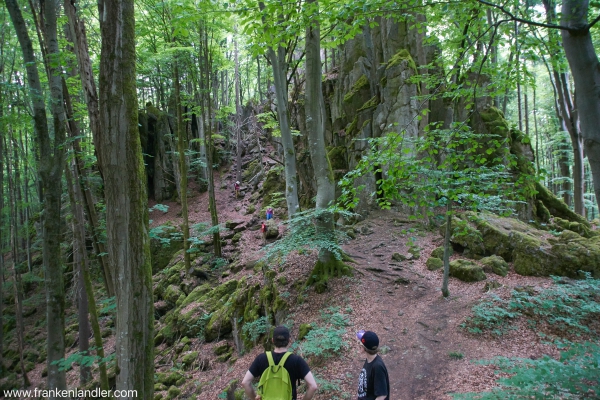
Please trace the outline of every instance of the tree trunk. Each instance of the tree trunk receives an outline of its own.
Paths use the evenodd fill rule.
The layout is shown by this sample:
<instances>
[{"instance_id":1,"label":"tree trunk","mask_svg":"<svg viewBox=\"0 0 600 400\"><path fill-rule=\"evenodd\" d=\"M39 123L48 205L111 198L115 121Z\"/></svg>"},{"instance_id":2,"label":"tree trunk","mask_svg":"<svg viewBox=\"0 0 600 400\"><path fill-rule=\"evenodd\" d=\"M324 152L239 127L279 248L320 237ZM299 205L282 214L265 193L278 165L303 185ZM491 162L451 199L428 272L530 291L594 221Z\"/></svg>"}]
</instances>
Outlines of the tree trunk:
<instances>
[{"instance_id":1,"label":"tree trunk","mask_svg":"<svg viewBox=\"0 0 600 400\"><path fill-rule=\"evenodd\" d=\"M12 175L12 171L8 148L6 154L6 160L8 180L10 211L10 231L12 256L13 276L13 290L15 301L15 314L16 324L15 335L17 339L17 345L19 353L19 361L23 383L23 387L28 387L30 385L25 368L24 361L24 330L23 321L22 298L22 289L20 275L17 269L17 222L16 197L16 185L15 180Z\"/></svg>"},{"instance_id":2,"label":"tree trunk","mask_svg":"<svg viewBox=\"0 0 600 400\"><path fill-rule=\"evenodd\" d=\"M79 340L78 339L80 353L88 355L90 330L88 319L88 304L83 273L84 265L87 261L85 245L85 230L83 208L76 197L74 191L77 184L73 178L68 164L65 168L65 175L71 206L71 210L73 218L72 224L73 232L73 257L74 271L77 271L76 292L76 296L78 316ZM83 386L92 379L91 368L85 365L80 365L80 386Z\"/></svg>"},{"instance_id":3,"label":"tree trunk","mask_svg":"<svg viewBox=\"0 0 600 400\"><path fill-rule=\"evenodd\" d=\"M98 98L87 42L87 37L84 23L78 18L73 0L64 0L64 8L67 15L74 48L85 101L87 105L87 111L96 151L99 147L100 129ZM95 209L91 191L88 186L84 185L85 204L86 212L90 220L93 236L93 244L103 271L106 289L109 297L115 296L114 270L110 270L104 244L100 239L99 220ZM80 157L76 157L78 175L82 177L83 181L87 181L87 171L84 167ZM79 139L73 142L75 154L81 154ZM102 172L101 166L99 165L100 172Z\"/></svg>"},{"instance_id":4,"label":"tree trunk","mask_svg":"<svg viewBox=\"0 0 600 400\"><path fill-rule=\"evenodd\" d=\"M182 207L182 225L184 258L185 272L189 271L191 267L190 262L190 255L188 251L189 247L189 224L188 211L187 190L188 182L186 157L185 153L187 146L186 134L184 133L181 100L180 79L179 75L178 60L176 55L174 70L174 77L176 113L177 123L177 142L180 176L180 200Z\"/></svg>"},{"instance_id":5,"label":"tree trunk","mask_svg":"<svg viewBox=\"0 0 600 400\"><path fill-rule=\"evenodd\" d=\"M563 45L575 85L575 96L578 113L581 124L581 131L584 147L591 168L594 184L594 190L597 204L600 204L600 63L596 54L587 20L589 5L589 0L563 0L562 5L562 19L561 24L572 29L572 31L561 30Z\"/></svg>"},{"instance_id":6,"label":"tree trunk","mask_svg":"<svg viewBox=\"0 0 600 400\"><path fill-rule=\"evenodd\" d=\"M451 225L452 221L452 206L451 201L453 200L448 199L447 207L446 212L446 225L444 241L444 249L443 262L444 266L443 277L443 281L441 290L444 297L449 297L448 281L449 283L449 268L450 246L450 237L452 233Z\"/></svg>"},{"instance_id":7,"label":"tree trunk","mask_svg":"<svg viewBox=\"0 0 600 400\"><path fill-rule=\"evenodd\" d=\"M100 386L102 390L109 390L108 377L104 360L105 357L103 347L101 331L99 326L96 306L91 279L89 273L87 258L84 249L83 254L83 261L81 264L78 294L84 294L86 297L86 309L90 316L91 325L94 337L94 342L96 354L100 359L99 363L100 377ZM76 162L73 166L73 176L72 183L68 183L68 186L73 189L70 191L71 203L78 209L77 221L74 225L82 225L84 222L84 216L82 206L84 202L84 198L81 187L78 183L79 179ZM83 231L77 235L85 235L85 231L84 227L79 227ZM84 320L87 325L87 313ZM80 335L84 334L80 327ZM67 179L69 179L69 173L67 172ZM82 319L79 322L81 328ZM87 330L89 337L89 326ZM67 166L66 172L69 171Z\"/></svg>"},{"instance_id":8,"label":"tree trunk","mask_svg":"<svg viewBox=\"0 0 600 400\"><path fill-rule=\"evenodd\" d=\"M4 244L4 228L0 226L0 376L5 376L3 351L4 349L4 327L3 323L4 313L4 292L3 288L4 280L4 269L5 271L4 258L5 251ZM4 130L0 128L0 216L4 208ZM0 91L0 119L3 119L3 106L2 91Z\"/></svg>"},{"instance_id":9,"label":"tree trunk","mask_svg":"<svg viewBox=\"0 0 600 400\"><path fill-rule=\"evenodd\" d=\"M553 86L555 98L555 107L561 130L568 132L570 137L573 151L573 205L575 212L581 215L585 215L584 201L583 194L584 193L583 186L584 177L583 172L583 145L581 133L579 126L579 114L573 103L573 97L569 88L568 79L566 73L560 70L562 62L557 53L552 53L549 55L552 67L551 79L554 78L554 82ZM554 0L543 0L546 13L546 21L551 24L556 23L556 6ZM549 29L548 34L552 42L559 43L558 34L555 30Z\"/></svg>"},{"instance_id":10,"label":"tree trunk","mask_svg":"<svg viewBox=\"0 0 600 400\"><path fill-rule=\"evenodd\" d=\"M333 214L327 210L335 199L335 185L333 173L327 154L325 144L325 106L322 93L322 74L320 52L320 31L318 19L313 19L306 28L306 92L305 96L306 128L308 135L309 149L317 187L316 204L316 210L317 214L315 219L316 233L322 241L335 242L335 237ZM329 250L322 247L319 251L318 261L314 268L308 283L316 283L315 288L319 293L327 289L327 282L329 278L348 274L348 267ZM307 0L307 4L313 5L318 11L318 0Z\"/></svg>"},{"instance_id":11,"label":"tree trunk","mask_svg":"<svg viewBox=\"0 0 600 400\"><path fill-rule=\"evenodd\" d=\"M267 51L267 55L272 67L274 82L277 105L278 120L281 133L281 141L283 148L284 168L286 183L285 194L289 218L296 212L300 210L298 198L298 183L295 152L289 120L288 103L287 78L286 75L287 71L285 59L286 51L282 46L278 46L276 53L272 47L268 47ZM264 4L259 0L259 9L264 10Z\"/></svg>"},{"instance_id":12,"label":"tree trunk","mask_svg":"<svg viewBox=\"0 0 600 400\"><path fill-rule=\"evenodd\" d=\"M207 129L207 158L208 164L207 168L208 178L208 188L209 206L211 217L211 222L213 227L219 226L214 187L214 179L213 160L214 148L212 138L212 106L210 90L212 63L212 57L209 51L208 35L205 30L203 33L204 41L204 58L203 62L204 68L204 75L206 86L204 92L207 100L203 104L203 117L206 112ZM215 230L213 234L213 242L214 256L221 257L222 253L220 235L219 231Z\"/></svg>"},{"instance_id":13,"label":"tree trunk","mask_svg":"<svg viewBox=\"0 0 600 400\"><path fill-rule=\"evenodd\" d=\"M150 257L147 196L146 180L138 128L138 106L136 88L135 19L133 0L123 0L118 2L98 0L102 44L99 79L100 92L99 103L101 136L97 139L99 162L103 169L105 184L107 249L111 269L115 271L117 313L116 328L116 390L137 390L137 398L152 399L154 387L154 329L152 271Z\"/></svg>"},{"instance_id":14,"label":"tree trunk","mask_svg":"<svg viewBox=\"0 0 600 400\"><path fill-rule=\"evenodd\" d=\"M235 91L236 113L235 119L236 127L237 150L236 153L236 180L241 182L242 178L241 170L242 166L242 156L241 158L242 150L241 125L241 121L242 113L240 101L240 74L239 69L238 48L237 41L238 40L234 39L234 57L235 79Z\"/></svg>"},{"instance_id":15,"label":"tree trunk","mask_svg":"<svg viewBox=\"0 0 600 400\"><path fill-rule=\"evenodd\" d=\"M61 192L62 170L64 166L64 158L65 120L62 108L62 89L60 81L60 66L58 62L58 46L56 30L56 17L57 13L55 0L44 1L45 31L49 58L53 61L48 63L52 110L54 126L54 140L52 144L46 118L46 111L36 61L26 25L16 0L4 0L18 37L26 67L28 84L32 103L34 124L40 158L38 166L44 207L43 228L43 257L46 287L47 321L52 321L54 329L48 329L47 350L48 380L48 389L66 389L65 372L60 370L54 362L64 358L64 288L60 247L61 229Z\"/></svg>"}]
</instances>

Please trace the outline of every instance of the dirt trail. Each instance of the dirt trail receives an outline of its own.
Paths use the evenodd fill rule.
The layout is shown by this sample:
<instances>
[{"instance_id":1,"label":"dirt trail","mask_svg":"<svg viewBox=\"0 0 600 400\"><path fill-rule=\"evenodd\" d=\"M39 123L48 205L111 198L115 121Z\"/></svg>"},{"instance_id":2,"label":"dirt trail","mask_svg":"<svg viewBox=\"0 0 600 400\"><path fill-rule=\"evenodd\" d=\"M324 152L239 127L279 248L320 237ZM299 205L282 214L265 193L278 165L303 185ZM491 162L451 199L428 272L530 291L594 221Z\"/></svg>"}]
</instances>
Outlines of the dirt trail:
<instances>
[{"instance_id":1,"label":"dirt trail","mask_svg":"<svg viewBox=\"0 0 600 400\"><path fill-rule=\"evenodd\" d=\"M415 225L404 221L406 217L390 212L377 211L358 226L367 235L362 235L345 246L346 251L355 256L357 274L360 278L358 289L359 303L363 305L362 312L354 316L354 321L356 329L370 329L379 334L381 345L387 345L391 351L382 356L388 368L393 399L434 399L451 398L446 393L489 389L493 384L493 368L475 365L470 360L489 358L497 355L520 356L540 353L543 347L532 333L514 332L499 340L468 335L459 327L475 303L489 295L483 292L484 282L466 283L450 278L450 297L446 299L441 296L441 271L430 272L425 266L425 262L433 249L441 244L441 239L436 232L401 234ZM545 285L549 279L520 277L511 272L507 277L488 276L504 285L496 294L505 294L516 285ZM421 253L420 259L396 262L391 259L392 253L409 254L406 244L411 236L416 237ZM362 360L358 359L353 377L357 377ZM458 360L451 356L463 358Z\"/></svg>"}]
</instances>

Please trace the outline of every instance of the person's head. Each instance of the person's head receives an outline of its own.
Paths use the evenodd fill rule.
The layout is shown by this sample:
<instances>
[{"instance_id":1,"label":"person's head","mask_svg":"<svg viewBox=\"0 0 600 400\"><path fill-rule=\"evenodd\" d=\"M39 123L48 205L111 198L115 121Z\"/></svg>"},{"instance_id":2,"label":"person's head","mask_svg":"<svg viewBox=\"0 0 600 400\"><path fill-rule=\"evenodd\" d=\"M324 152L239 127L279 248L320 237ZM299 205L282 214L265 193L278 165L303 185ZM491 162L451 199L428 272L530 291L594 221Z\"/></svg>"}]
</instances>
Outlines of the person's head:
<instances>
[{"instance_id":1,"label":"person's head","mask_svg":"<svg viewBox=\"0 0 600 400\"><path fill-rule=\"evenodd\" d=\"M236 184L239 185L241 183L238 181L236 181Z\"/></svg>"},{"instance_id":2,"label":"person's head","mask_svg":"<svg viewBox=\"0 0 600 400\"><path fill-rule=\"evenodd\" d=\"M357 338L361 344L361 346L367 354L374 355L378 353L379 343L379 338L374 332L362 330L356 333Z\"/></svg>"},{"instance_id":3,"label":"person's head","mask_svg":"<svg viewBox=\"0 0 600 400\"><path fill-rule=\"evenodd\" d=\"M280 348L287 347L289 343L290 337L290 333L287 327L283 326L279 326L274 329L273 334L272 340L275 347Z\"/></svg>"}]
</instances>

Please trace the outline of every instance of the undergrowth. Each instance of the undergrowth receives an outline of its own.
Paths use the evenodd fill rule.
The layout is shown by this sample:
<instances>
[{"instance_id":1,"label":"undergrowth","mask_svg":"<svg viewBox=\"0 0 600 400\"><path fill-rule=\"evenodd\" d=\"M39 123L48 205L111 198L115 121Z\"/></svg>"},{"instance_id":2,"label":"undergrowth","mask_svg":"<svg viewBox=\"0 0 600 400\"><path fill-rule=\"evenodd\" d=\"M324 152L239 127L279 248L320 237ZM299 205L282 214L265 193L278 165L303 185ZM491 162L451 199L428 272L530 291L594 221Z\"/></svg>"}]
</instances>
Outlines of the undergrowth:
<instances>
[{"instance_id":1,"label":"undergrowth","mask_svg":"<svg viewBox=\"0 0 600 400\"><path fill-rule=\"evenodd\" d=\"M511 322L519 318L525 318L530 326L557 334L571 335L594 334L589 327L589 323L600 316L600 280L592 278L587 272L584 280L566 282L564 278L552 277L554 284L551 288L537 292L533 290L513 291L510 299L504 300L496 296L477 305L472 308L473 316L469 317L461 326L469 332L477 334L489 332L495 335L501 335L511 328Z\"/></svg>"},{"instance_id":2,"label":"undergrowth","mask_svg":"<svg viewBox=\"0 0 600 400\"><path fill-rule=\"evenodd\" d=\"M600 317L600 280L592 278L590 274L586 272L586 279L578 281L567 281L563 278L553 277L554 285L550 288L538 292L534 290L513 291L510 298L505 300L495 297L473 307L473 316L469 317L461 326L470 332L478 334L489 332L496 335L500 335L510 328L513 321L523 319L543 337L547 337L542 331L552 334L556 339L550 343L560 349L560 356L558 360L546 355L538 359L497 357L491 360L478 361L479 364L497 366L498 372L507 376L497 379L498 387L489 392L478 393L452 394L456 399L502 399L533 398L537 399L554 398L567 399L600 398L600 347L598 343L599 333L590 325ZM586 340L580 343L573 341L585 336Z\"/></svg>"},{"instance_id":3,"label":"undergrowth","mask_svg":"<svg viewBox=\"0 0 600 400\"><path fill-rule=\"evenodd\" d=\"M328 358L333 356L340 352L342 349L347 347L347 343L343 340L343 336L349 323L349 319L347 315L341 312L339 307L330 307L325 310L321 311L320 322L313 324L313 328L310 330L302 341L296 342L291 346L292 350L298 348L301 355L312 359L315 364L319 364L323 362Z\"/></svg>"}]
</instances>

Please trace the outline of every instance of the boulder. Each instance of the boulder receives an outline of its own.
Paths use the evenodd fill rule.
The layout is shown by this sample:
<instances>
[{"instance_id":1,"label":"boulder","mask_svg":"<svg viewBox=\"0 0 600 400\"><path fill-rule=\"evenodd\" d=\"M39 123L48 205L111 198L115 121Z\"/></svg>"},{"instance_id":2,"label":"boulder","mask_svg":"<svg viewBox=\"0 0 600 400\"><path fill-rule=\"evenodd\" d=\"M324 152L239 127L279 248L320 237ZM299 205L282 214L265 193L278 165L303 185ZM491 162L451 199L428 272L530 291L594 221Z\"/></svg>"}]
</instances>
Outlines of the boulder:
<instances>
[{"instance_id":1,"label":"boulder","mask_svg":"<svg viewBox=\"0 0 600 400\"><path fill-rule=\"evenodd\" d=\"M180 296L184 294L180 287L176 285L169 285L166 289L163 294L163 299L170 305L174 306L177 302Z\"/></svg>"},{"instance_id":2,"label":"boulder","mask_svg":"<svg viewBox=\"0 0 600 400\"><path fill-rule=\"evenodd\" d=\"M244 221L242 220L228 220L230 221L226 221L225 226L228 229L232 230L236 227L244 223Z\"/></svg>"},{"instance_id":3,"label":"boulder","mask_svg":"<svg viewBox=\"0 0 600 400\"><path fill-rule=\"evenodd\" d=\"M485 280L486 276L481 266L470 260L458 259L450 262L450 270L449 275L465 282L475 282Z\"/></svg>"},{"instance_id":4,"label":"boulder","mask_svg":"<svg viewBox=\"0 0 600 400\"><path fill-rule=\"evenodd\" d=\"M443 260L439 258L435 257L431 257L426 261L426 265L428 269L428 270L433 271L443 268Z\"/></svg>"},{"instance_id":5,"label":"boulder","mask_svg":"<svg viewBox=\"0 0 600 400\"><path fill-rule=\"evenodd\" d=\"M438 247L432 251L431 256L432 257L438 258L443 260L444 251L444 247L443 246L439 246L441 247ZM450 257L453 253L453 250L450 246Z\"/></svg>"},{"instance_id":6,"label":"boulder","mask_svg":"<svg viewBox=\"0 0 600 400\"><path fill-rule=\"evenodd\" d=\"M508 262L513 262L515 271L521 275L546 276L554 275L559 276L580 277L580 271L589 272L595 277L600 277L600 236L592 235L588 238L569 230L563 230L559 236L555 237L546 231L538 229L521 221L511 218L500 217L489 213L465 213L452 220L453 228L457 228L451 238L452 242L464 248L465 254L474 258L481 258L492 255L499 256Z\"/></svg>"},{"instance_id":7,"label":"boulder","mask_svg":"<svg viewBox=\"0 0 600 400\"><path fill-rule=\"evenodd\" d=\"M501 257L494 255L488 257L482 258L480 261L483 266L483 270L488 273L491 272L497 275L502 276L506 276L508 272L508 263Z\"/></svg>"},{"instance_id":8,"label":"boulder","mask_svg":"<svg viewBox=\"0 0 600 400\"><path fill-rule=\"evenodd\" d=\"M274 221L274 220L270 220L266 222L267 227L266 238L269 239L276 239L279 235L279 230L277 222Z\"/></svg>"},{"instance_id":9,"label":"boulder","mask_svg":"<svg viewBox=\"0 0 600 400\"><path fill-rule=\"evenodd\" d=\"M282 168L276 167L270 169L267 173L262 188L263 196L263 200L261 209L264 209L270 206L274 208L280 207L283 208L287 208L287 204L283 195L286 189L285 183L285 179Z\"/></svg>"}]
</instances>

